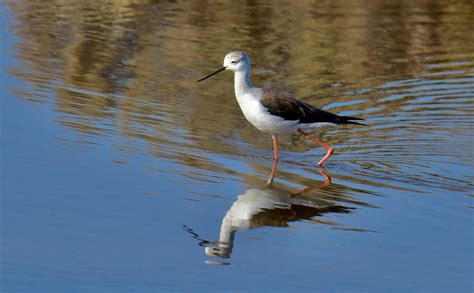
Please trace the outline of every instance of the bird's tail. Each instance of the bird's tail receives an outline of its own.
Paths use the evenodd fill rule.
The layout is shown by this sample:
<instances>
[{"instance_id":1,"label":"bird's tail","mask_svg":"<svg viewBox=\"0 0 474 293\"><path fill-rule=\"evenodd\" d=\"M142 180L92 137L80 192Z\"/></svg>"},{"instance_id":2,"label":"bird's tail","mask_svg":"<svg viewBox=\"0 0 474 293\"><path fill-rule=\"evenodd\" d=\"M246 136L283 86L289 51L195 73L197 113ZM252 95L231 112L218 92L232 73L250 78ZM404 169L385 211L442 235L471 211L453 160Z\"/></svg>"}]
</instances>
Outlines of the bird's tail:
<instances>
[{"instance_id":1,"label":"bird's tail","mask_svg":"<svg viewBox=\"0 0 474 293\"><path fill-rule=\"evenodd\" d=\"M366 120L364 119L355 117L347 116L340 116L340 124L351 124L367 126L367 124L359 123L360 122L350 121L353 120L357 120L361 121L362 120Z\"/></svg>"}]
</instances>

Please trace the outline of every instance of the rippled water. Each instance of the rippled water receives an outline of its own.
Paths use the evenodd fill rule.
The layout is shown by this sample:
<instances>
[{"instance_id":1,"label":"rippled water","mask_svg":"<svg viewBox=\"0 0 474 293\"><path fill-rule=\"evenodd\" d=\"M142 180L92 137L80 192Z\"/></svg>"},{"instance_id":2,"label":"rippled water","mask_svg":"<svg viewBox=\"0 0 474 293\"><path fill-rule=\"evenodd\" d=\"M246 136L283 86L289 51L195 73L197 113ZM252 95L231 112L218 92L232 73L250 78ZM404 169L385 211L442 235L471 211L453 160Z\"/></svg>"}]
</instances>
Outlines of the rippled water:
<instances>
[{"instance_id":1,"label":"rippled water","mask_svg":"<svg viewBox=\"0 0 474 293\"><path fill-rule=\"evenodd\" d=\"M343 291L347 292L412 291L473 292L474 69L474 5L469 1L379 1L329 2L296 1L287 3L268 1L227 2L177 1L119 1L97 2L7 1L2 8L3 29L2 96L2 292L90 292L209 291ZM252 56L254 85L287 89L308 103L334 112L367 118L368 127L349 126L314 132L337 149L323 170L314 166L325 152L297 134L281 138L281 160L274 186L264 186L273 164L271 137L258 131L245 120L234 97L231 73L223 73L199 85L194 81L221 66L225 53L240 48Z\"/></svg>"}]
</instances>

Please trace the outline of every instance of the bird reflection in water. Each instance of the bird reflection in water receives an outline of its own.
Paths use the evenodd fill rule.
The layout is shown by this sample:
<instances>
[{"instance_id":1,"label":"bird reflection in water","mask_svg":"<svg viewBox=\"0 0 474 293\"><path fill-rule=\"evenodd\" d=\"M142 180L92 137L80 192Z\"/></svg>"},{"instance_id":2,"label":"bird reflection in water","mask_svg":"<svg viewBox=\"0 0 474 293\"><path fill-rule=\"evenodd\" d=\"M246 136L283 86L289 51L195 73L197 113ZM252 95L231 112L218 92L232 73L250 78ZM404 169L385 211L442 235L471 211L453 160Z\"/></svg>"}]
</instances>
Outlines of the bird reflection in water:
<instances>
[{"instance_id":1,"label":"bird reflection in water","mask_svg":"<svg viewBox=\"0 0 474 293\"><path fill-rule=\"evenodd\" d=\"M265 226L276 227L288 227L288 223L308 219L328 213L346 213L350 212L350 208L335 204L308 194L311 191L329 186L331 183L331 178L323 168L320 172L325 180L313 186L308 187L297 192L292 192L279 188L273 186L273 170L266 186L260 189L250 189L239 195L222 220L219 239L218 241L209 241L201 239L193 230L185 226L185 229L192 234L194 238L200 240L200 245L205 247L205 253L209 256L213 256L221 258L230 258L233 248L236 231L256 228ZM214 261L208 261L208 263L217 264L230 264Z\"/></svg>"}]
</instances>

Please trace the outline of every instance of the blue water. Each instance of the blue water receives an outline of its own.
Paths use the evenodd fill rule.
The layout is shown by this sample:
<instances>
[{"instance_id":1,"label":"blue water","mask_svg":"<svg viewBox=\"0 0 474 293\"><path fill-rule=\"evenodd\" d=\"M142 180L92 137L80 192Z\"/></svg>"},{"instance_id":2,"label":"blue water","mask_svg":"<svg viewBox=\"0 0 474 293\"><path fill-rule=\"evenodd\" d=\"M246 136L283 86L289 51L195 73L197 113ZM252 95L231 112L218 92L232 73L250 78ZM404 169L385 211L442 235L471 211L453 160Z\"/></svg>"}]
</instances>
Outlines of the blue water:
<instances>
[{"instance_id":1,"label":"blue water","mask_svg":"<svg viewBox=\"0 0 474 293\"><path fill-rule=\"evenodd\" d=\"M403 28L393 13L399 6L381 5L378 11L390 25L368 52L374 54L369 61L346 55L364 51L363 33L379 34L377 26L366 25L366 9L374 8L363 2L347 7L311 6L311 16L303 12L304 4L278 5L267 1L241 6L223 3L218 7L200 6L198 2L127 5L110 3L87 8L80 3L46 4L35 1L8 2L1 10L2 27L1 172L1 292L101 292L210 291L433 292L473 292L473 137L474 57L468 36L472 23L472 4L434 4L433 12L417 1L406 9L414 37L406 42L415 49L406 51L401 41ZM255 62L255 84L280 86L279 81L309 102L335 112L365 117L370 127L333 129L319 134L337 149L324 171L314 165L324 152L297 135L282 138L282 157L274 187L264 187L273 163L270 137L255 130L244 119L233 97L231 75L225 74L197 87L195 80L220 66L224 54L236 45L249 51ZM233 247L227 258L206 255L205 248L229 247L219 239L227 228L234 229ZM271 10L277 29L264 21L253 23L245 22ZM304 32L316 44L295 43L293 30ZM205 16L228 19L222 26L201 26L213 22ZM337 32L348 39L332 44L331 32ZM251 16L232 19L230 13L240 9ZM248 222L239 218L242 208L253 212ZM278 29L280 22L294 24L287 31ZM325 173L331 177L331 184L324 187ZM294 194L307 187L315 188L300 195ZM269 201L279 203L271 208L265 206ZM453 46L433 46L432 41ZM427 37L428 32L437 32L437 37ZM335 49L348 46L350 52Z\"/></svg>"}]
</instances>

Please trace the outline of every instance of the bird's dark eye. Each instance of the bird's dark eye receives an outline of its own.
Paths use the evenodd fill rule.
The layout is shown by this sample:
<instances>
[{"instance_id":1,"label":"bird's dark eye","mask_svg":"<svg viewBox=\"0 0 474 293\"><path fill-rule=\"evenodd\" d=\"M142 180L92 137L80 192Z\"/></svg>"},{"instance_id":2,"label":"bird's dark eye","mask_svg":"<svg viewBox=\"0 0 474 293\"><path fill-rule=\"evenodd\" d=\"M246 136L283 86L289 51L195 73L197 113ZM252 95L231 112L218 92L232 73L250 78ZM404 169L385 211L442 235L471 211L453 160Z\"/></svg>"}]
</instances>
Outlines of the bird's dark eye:
<instances>
[{"instance_id":1,"label":"bird's dark eye","mask_svg":"<svg viewBox=\"0 0 474 293\"><path fill-rule=\"evenodd\" d=\"M235 64L239 62L237 61L231 61L231 64Z\"/></svg>"}]
</instances>

